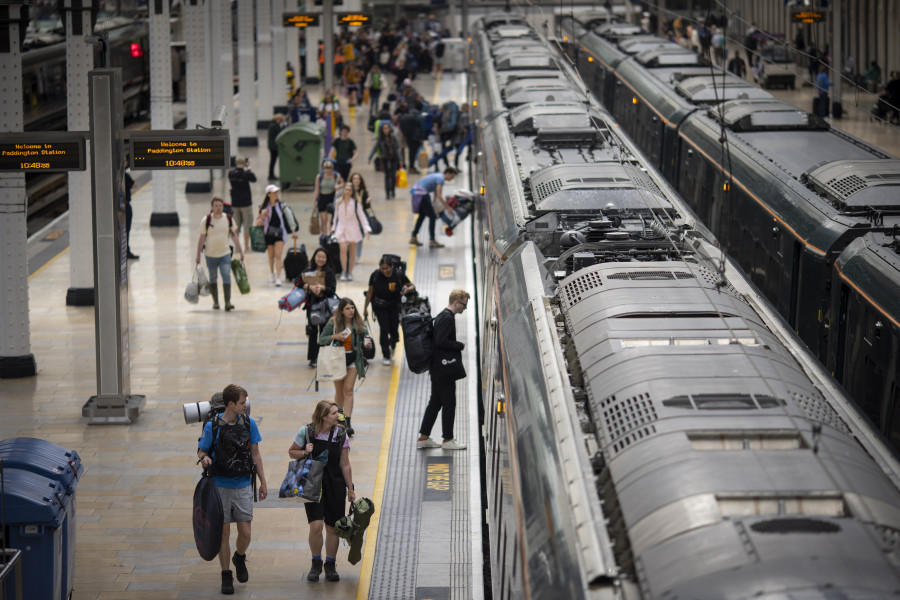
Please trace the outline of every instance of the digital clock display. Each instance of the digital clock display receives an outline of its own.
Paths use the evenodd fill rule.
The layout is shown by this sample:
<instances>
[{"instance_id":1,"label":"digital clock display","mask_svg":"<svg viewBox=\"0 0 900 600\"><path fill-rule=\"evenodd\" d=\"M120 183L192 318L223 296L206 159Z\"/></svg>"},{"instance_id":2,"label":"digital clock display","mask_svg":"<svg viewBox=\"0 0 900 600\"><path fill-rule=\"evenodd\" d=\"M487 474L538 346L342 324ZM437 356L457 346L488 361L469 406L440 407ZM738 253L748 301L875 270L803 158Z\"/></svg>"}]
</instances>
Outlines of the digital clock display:
<instances>
[{"instance_id":1,"label":"digital clock display","mask_svg":"<svg viewBox=\"0 0 900 600\"><path fill-rule=\"evenodd\" d=\"M176 134L172 132L151 132L130 132L131 166L132 170L167 169L183 169L228 168L230 159L228 131L210 130L200 132L191 130Z\"/></svg>"},{"instance_id":2,"label":"digital clock display","mask_svg":"<svg viewBox=\"0 0 900 600\"><path fill-rule=\"evenodd\" d=\"M79 135L66 136L61 132L46 133L32 132L25 134L0 134L0 172L46 172L79 171L85 170L85 144L83 138ZM60 136L64 137L65 141L61 141Z\"/></svg>"}]
</instances>

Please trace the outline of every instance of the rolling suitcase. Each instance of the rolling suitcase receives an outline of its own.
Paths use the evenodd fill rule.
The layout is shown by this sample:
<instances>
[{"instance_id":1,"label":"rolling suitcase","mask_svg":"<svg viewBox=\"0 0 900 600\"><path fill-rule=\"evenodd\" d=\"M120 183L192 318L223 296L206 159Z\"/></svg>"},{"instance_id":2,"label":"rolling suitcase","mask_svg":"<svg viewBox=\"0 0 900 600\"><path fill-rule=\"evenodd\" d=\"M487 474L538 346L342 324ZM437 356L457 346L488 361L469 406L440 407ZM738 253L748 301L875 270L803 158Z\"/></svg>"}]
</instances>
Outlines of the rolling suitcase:
<instances>
[{"instance_id":1,"label":"rolling suitcase","mask_svg":"<svg viewBox=\"0 0 900 600\"><path fill-rule=\"evenodd\" d=\"M293 248L288 250L283 262L286 279L295 282L308 267L308 258L306 252L305 245L301 244L299 250L295 239Z\"/></svg>"},{"instance_id":2,"label":"rolling suitcase","mask_svg":"<svg viewBox=\"0 0 900 600\"><path fill-rule=\"evenodd\" d=\"M336 275L340 275L342 272L342 268L340 258L340 246L335 237L333 236L320 235L320 245L326 252Z\"/></svg>"}]
</instances>

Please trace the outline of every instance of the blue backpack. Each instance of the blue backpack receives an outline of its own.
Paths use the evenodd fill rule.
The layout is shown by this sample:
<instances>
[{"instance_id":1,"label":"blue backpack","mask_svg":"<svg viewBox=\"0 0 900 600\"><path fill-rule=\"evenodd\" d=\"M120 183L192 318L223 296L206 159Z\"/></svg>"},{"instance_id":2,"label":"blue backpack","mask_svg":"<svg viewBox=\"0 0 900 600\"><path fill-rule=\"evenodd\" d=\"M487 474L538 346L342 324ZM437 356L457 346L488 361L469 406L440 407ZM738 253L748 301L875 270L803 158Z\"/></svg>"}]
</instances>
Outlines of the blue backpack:
<instances>
[{"instance_id":1,"label":"blue backpack","mask_svg":"<svg viewBox=\"0 0 900 600\"><path fill-rule=\"evenodd\" d=\"M459 120L459 106L452 100L445 103L441 108L441 133L453 133L457 128Z\"/></svg>"}]
</instances>

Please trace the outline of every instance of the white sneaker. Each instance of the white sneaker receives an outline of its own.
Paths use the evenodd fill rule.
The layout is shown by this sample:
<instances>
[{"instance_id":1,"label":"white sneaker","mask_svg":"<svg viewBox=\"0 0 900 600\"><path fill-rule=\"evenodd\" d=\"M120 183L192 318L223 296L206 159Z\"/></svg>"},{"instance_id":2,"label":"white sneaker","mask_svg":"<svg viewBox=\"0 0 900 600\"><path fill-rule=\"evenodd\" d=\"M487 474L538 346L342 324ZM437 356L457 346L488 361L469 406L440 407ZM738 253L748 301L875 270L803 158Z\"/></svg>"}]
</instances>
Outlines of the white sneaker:
<instances>
[{"instance_id":1,"label":"white sneaker","mask_svg":"<svg viewBox=\"0 0 900 600\"><path fill-rule=\"evenodd\" d=\"M282 281L280 278L276 278L274 282L274 285L277 287L281 287L282 285Z\"/></svg>"},{"instance_id":2,"label":"white sneaker","mask_svg":"<svg viewBox=\"0 0 900 600\"><path fill-rule=\"evenodd\" d=\"M440 443L430 438L424 440L417 440L417 448L422 449L433 448L437 448L442 447Z\"/></svg>"},{"instance_id":3,"label":"white sneaker","mask_svg":"<svg viewBox=\"0 0 900 600\"><path fill-rule=\"evenodd\" d=\"M276 277L274 273L270 273L270 277L269 280L271 281L269 282L274 284L276 280Z\"/></svg>"},{"instance_id":4,"label":"white sneaker","mask_svg":"<svg viewBox=\"0 0 900 600\"><path fill-rule=\"evenodd\" d=\"M346 273L343 273L343 271L340 275L339 280L342 281L346 281Z\"/></svg>"},{"instance_id":5,"label":"white sneaker","mask_svg":"<svg viewBox=\"0 0 900 600\"><path fill-rule=\"evenodd\" d=\"M459 450L466 449L466 445L458 443L456 440L452 440L448 441L445 441L441 444L441 448L445 450Z\"/></svg>"},{"instance_id":6,"label":"white sneaker","mask_svg":"<svg viewBox=\"0 0 900 600\"><path fill-rule=\"evenodd\" d=\"M346 278L347 281L353 281L353 278L352 273L347 273Z\"/></svg>"},{"instance_id":7,"label":"white sneaker","mask_svg":"<svg viewBox=\"0 0 900 600\"><path fill-rule=\"evenodd\" d=\"M382 360L382 364L385 365L390 365L391 363L391 359L389 358L383 358Z\"/></svg>"}]
</instances>

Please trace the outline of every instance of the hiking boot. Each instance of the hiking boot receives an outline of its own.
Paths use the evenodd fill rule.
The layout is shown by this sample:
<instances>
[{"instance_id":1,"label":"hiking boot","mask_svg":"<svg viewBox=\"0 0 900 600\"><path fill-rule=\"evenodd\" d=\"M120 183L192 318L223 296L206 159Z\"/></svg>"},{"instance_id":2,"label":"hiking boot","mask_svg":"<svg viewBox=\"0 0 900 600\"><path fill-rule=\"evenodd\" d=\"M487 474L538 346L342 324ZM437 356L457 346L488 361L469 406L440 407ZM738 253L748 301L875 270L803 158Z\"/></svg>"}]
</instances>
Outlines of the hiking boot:
<instances>
[{"instance_id":1,"label":"hiking boot","mask_svg":"<svg viewBox=\"0 0 900 600\"><path fill-rule=\"evenodd\" d=\"M351 417L346 417L346 425L347 435L351 437L355 434L355 430L353 428L351 424Z\"/></svg>"},{"instance_id":2,"label":"hiking boot","mask_svg":"<svg viewBox=\"0 0 900 600\"><path fill-rule=\"evenodd\" d=\"M336 563L332 561L328 561L324 563L325 577L327 581L339 581L340 579L339 575L336 570Z\"/></svg>"},{"instance_id":3,"label":"hiking boot","mask_svg":"<svg viewBox=\"0 0 900 600\"><path fill-rule=\"evenodd\" d=\"M232 311L234 308L230 301L231 299L231 284L223 284L223 289L225 305L225 311ZM240 581L240 576L238 576L238 580Z\"/></svg>"},{"instance_id":4,"label":"hiking boot","mask_svg":"<svg viewBox=\"0 0 900 600\"><path fill-rule=\"evenodd\" d=\"M431 248L441 248L445 247L444 245L440 243L435 240L431 240L429 244L430 249Z\"/></svg>"},{"instance_id":5,"label":"hiking boot","mask_svg":"<svg viewBox=\"0 0 900 600\"><path fill-rule=\"evenodd\" d=\"M230 595L234 594L233 576L232 571L228 570L221 571L222 580L221 589L221 593L226 595Z\"/></svg>"},{"instance_id":6,"label":"hiking boot","mask_svg":"<svg viewBox=\"0 0 900 600\"><path fill-rule=\"evenodd\" d=\"M213 300L213 304L212 308L215 310L219 310L220 307L218 299L218 283L210 283L209 286L211 295Z\"/></svg>"},{"instance_id":7,"label":"hiking boot","mask_svg":"<svg viewBox=\"0 0 900 600\"><path fill-rule=\"evenodd\" d=\"M422 246L422 243L418 240L417 236L413 235L414 236L411 236L409 241L409 245L420 246Z\"/></svg>"},{"instance_id":8,"label":"hiking boot","mask_svg":"<svg viewBox=\"0 0 900 600\"><path fill-rule=\"evenodd\" d=\"M312 559L311 568L307 575L307 581L312 582L319 582L319 577L323 569L323 561L320 559Z\"/></svg>"},{"instance_id":9,"label":"hiking boot","mask_svg":"<svg viewBox=\"0 0 900 600\"><path fill-rule=\"evenodd\" d=\"M238 582L245 583L247 582L249 577L246 565L246 554L242 555L239 554L235 551L232 558L232 562L235 567L235 572Z\"/></svg>"}]
</instances>

